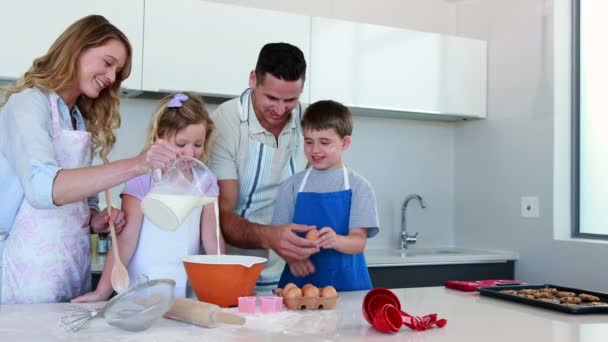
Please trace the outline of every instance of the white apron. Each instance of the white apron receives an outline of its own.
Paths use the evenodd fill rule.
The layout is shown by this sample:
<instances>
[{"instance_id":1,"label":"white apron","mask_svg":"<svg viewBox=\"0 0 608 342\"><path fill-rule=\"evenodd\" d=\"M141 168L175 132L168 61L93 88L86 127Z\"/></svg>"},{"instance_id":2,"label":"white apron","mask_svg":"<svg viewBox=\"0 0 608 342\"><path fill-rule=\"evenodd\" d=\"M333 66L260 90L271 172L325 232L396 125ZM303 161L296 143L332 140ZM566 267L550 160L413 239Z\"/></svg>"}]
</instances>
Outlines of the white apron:
<instances>
[{"instance_id":1,"label":"white apron","mask_svg":"<svg viewBox=\"0 0 608 342\"><path fill-rule=\"evenodd\" d=\"M239 106L241 119L238 163L239 193L235 213L251 222L266 225L271 222L274 209L274 203L280 185L283 181L304 168L306 162L303 150L303 137L300 122L302 113L300 105L291 112L296 118L296 133L291 135L289 145L282 144L277 148L263 144L249 134L249 117L255 113L250 113L252 89L246 89L240 97ZM269 258L255 288L257 293L268 293L277 285L285 263L274 251L262 249L241 249L229 246L229 254L252 255Z\"/></svg>"},{"instance_id":2,"label":"white apron","mask_svg":"<svg viewBox=\"0 0 608 342\"><path fill-rule=\"evenodd\" d=\"M150 279L172 279L176 281L175 296L179 297L196 298L189 284L182 260L183 256L200 254L201 250L200 223L202 211L202 207L196 207L175 231L162 230L144 216L137 246L128 266L129 278L135 280L141 275L145 275Z\"/></svg>"},{"instance_id":3,"label":"white apron","mask_svg":"<svg viewBox=\"0 0 608 342\"><path fill-rule=\"evenodd\" d=\"M86 199L51 209L35 209L24 199L21 204L6 243L3 260L2 289L2 303L41 303L64 302L90 291L91 283L91 256L89 235L90 231L89 222L90 210ZM59 112L57 106L58 96L54 92L50 97L53 126L53 145L58 166L67 169L91 166L92 146L91 134L85 131L67 130L61 129Z\"/></svg>"}]
</instances>

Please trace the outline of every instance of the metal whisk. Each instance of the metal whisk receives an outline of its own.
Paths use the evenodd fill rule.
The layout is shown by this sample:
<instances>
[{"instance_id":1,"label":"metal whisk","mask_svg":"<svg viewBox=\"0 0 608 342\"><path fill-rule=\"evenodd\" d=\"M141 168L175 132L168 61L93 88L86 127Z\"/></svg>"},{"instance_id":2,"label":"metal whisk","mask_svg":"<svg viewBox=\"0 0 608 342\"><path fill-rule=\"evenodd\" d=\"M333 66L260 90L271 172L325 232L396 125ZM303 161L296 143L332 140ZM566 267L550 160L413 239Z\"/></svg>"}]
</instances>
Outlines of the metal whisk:
<instances>
[{"instance_id":1,"label":"metal whisk","mask_svg":"<svg viewBox=\"0 0 608 342\"><path fill-rule=\"evenodd\" d=\"M75 305L71 305L69 310L67 314L61 318L60 322L66 332L70 332L74 333L78 331L88 324L89 321L96 317L103 317L103 313L106 306L96 309L92 309L81 306Z\"/></svg>"},{"instance_id":2,"label":"metal whisk","mask_svg":"<svg viewBox=\"0 0 608 342\"><path fill-rule=\"evenodd\" d=\"M71 305L64 316L60 319L60 323L66 332L76 332L86 326L91 319L98 317L103 317L108 324L124 330L133 331L141 331L149 328L151 324L169 310L173 302L174 296L175 281L170 279L163 279L149 280L145 277L140 277L143 282L137 282L132 288L114 297L103 306L99 308L94 309L81 305Z\"/></svg>"},{"instance_id":3,"label":"metal whisk","mask_svg":"<svg viewBox=\"0 0 608 342\"><path fill-rule=\"evenodd\" d=\"M88 324L89 321L96 317L103 317L105 310L108 306L108 304L98 309L91 309L84 307L75 305L71 305L71 308L66 315L61 318L61 323L65 331L74 333L78 331ZM152 310L160 305L160 300L144 307L129 309L122 309L114 314L114 319L124 319L132 317L134 315L140 315Z\"/></svg>"}]
</instances>

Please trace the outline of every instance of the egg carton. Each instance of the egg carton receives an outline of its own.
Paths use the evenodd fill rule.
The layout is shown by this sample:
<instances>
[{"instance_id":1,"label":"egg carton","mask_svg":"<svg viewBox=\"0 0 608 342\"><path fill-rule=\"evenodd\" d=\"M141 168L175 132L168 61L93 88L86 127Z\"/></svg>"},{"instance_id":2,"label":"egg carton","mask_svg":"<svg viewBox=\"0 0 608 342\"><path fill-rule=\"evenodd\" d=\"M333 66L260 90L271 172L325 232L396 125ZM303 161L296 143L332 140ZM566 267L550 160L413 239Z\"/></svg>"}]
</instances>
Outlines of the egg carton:
<instances>
[{"instance_id":1,"label":"egg carton","mask_svg":"<svg viewBox=\"0 0 608 342\"><path fill-rule=\"evenodd\" d=\"M285 298L283 296L282 289L276 289L275 293L279 296L283 297L283 303L290 310L300 310L304 309L311 310L316 310L321 309L328 310L332 310L336 307L339 296L333 297L305 297Z\"/></svg>"}]
</instances>

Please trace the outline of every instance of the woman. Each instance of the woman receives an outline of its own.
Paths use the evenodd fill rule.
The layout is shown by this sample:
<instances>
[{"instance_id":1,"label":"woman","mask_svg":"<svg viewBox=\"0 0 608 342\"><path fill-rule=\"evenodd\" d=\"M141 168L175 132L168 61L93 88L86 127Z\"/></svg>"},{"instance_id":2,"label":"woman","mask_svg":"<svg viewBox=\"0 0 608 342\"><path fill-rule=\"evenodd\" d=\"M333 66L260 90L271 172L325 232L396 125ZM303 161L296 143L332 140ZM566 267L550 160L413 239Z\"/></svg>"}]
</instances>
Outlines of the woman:
<instances>
[{"instance_id":1,"label":"woman","mask_svg":"<svg viewBox=\"0 0 608 342\"><path fill-rule=\"evenodd\" d=\"M124 216L119 210L112 210L112 217L97 211L98 193L145 173L154 168L162 168L175 159L177 150L161 140L137 156L105 165L91 167L92 154L97 153L106 163L108 154L115 142L114 129L120 126L119 101L121 82L128 77L131 67L131 46L125 35L102 16L92 15L76 21L59 36L45 55L36 59L23 78L14 85L4 88L5 96L0 113L0 180L7 191L0 193L0 202L4 206L0 222L0 231L8 231L2 263L2 303L36 303L63 302L90 291L90 232L106 232L109 219L114 222L119 230L125 225Z\"/></svg>"}]
</instances>

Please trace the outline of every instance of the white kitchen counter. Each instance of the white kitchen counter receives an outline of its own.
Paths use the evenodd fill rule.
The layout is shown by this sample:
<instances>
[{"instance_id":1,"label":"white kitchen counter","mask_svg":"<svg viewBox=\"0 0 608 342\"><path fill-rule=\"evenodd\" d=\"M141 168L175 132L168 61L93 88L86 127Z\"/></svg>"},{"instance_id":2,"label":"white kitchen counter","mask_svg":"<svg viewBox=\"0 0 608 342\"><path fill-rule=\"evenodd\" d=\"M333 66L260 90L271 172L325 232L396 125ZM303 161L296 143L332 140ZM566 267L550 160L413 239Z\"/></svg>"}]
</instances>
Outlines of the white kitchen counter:
<instances>
[{"instance_id":1,"label":"white kitchen counter","mask_svg":"<svg viewBox=\"0 0 608 342\"><path fill-rule=\"evenodd\" d=\"M0 334L2 341L91 341L184 341L188 340L205 341L343 341L452 341L482 342L493 341L531 341L580 342L603 341L608 335L608 314L572 315L481 296L477 292L469 293L452 290L441 287L394 289L400 299L404 310L409 313L417 315L438 313L439 318L448 318L448 323L443 329L435 328L425 331L413 331L404 326L397 334L384 334L377 331L366 322L361 313L361 303L366 291L342 292L336 310L320 311L287 311L271 315L247 315L246 326L233 326L225 325L210 329L162 318L146 331L133 333L107 325L103 319L97 318L76 334L64 332L58 323L70 304L8 305L0 305Z\"/></svg>"},{"instance_id":2,"label":"white kitchen counter","mask_svg":"<svg viewBox=\"0 0 608 342\"><path fill-rule=\"evenodd\" d=\"M457 248L453 247L437 248L410 248L404 251L396 249L373 249L365 251L366 260L369 267L404 266L433 265L480 263L505 262L518 259L519 255L515 252L490 250Z\"/></svg>"}]
</instances>

